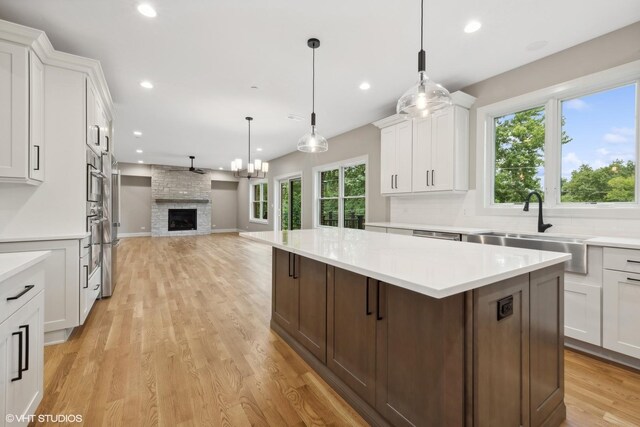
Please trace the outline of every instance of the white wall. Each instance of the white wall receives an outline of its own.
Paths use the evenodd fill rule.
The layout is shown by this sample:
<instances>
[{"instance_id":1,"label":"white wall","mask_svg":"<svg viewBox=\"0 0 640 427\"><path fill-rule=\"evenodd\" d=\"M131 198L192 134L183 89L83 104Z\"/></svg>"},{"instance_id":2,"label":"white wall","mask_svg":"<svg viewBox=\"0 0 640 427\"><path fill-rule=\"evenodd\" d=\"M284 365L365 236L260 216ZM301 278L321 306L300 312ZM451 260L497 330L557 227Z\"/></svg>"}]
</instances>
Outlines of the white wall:
<instances>
[{"instance_id":1,"label":"white wall","mask_svg":"<svg viewBox=\"0 0 640 427\"><path fill-rule=\"evenodd\" d=\"M476 214L476 124L477 108L630 62L640 59L640 22L629 26L510 71L462 89L465 92L478 98L470 113L470 192L460 195L442 195L432 194L424 196L392 197L390 203L390 219L395 222L487 227L498 230L536 232L537 212L517 212L512 216L484 216ZM547 232L611 236L627 236L640 237L640 219L574 218L545 216L545 221L554 224Z\"/></svg>"}]
</instances>

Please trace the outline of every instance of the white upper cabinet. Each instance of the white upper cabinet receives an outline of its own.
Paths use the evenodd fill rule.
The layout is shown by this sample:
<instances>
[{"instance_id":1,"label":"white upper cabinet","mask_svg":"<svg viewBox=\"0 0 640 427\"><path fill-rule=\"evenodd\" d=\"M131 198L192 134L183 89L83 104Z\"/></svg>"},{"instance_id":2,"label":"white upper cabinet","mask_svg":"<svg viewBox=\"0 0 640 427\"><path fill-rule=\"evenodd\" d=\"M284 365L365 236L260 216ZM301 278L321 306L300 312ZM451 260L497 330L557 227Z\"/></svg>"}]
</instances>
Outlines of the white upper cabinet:
<instances>
[{"instance_id":1,"label":"white upper cabinet","mask_svg":"<svg viewBox=\"0 0 640 427\"><path fill-rule=\"evenodd\" d=\"M468 115L468 110L458 106L453 106L425 118L416 119L414 127L413 162L413 192L442 191L466 191L468 187L468 128L469 124Z\"/></svg>"},{"instance_id":2,"label":"white upper cabinet","mask_svg":"<svg viewBox=\"0 0 640 427\"><path fill-rule=\"evenodd\" d=\"M0 40L0 182L7 182L37 184L44 180L44 71L42 62L28 47Z\"/></svg>"},{"instance_id":3,"label":"white upper cabinet","mask_svg":"<svg viewBox=\"0 0 640 427\"><path fill-rule=\"evenodd\" d=\"M383 194L406 193L411 192L411 177L413 136L412 123L409 121L404 121L381 130L381 191Z\"/></svg>"},{"instance_id":4,"label":"white upper cabinet","mask_svg":"<svg viewBox=\"0 0 640 427\"><path fill-rule=\"evenodd\" d=\"M28 175L27 167L28 163L29 125L29 82L28 63L29 53L28 48L11 43L0 41L0 180L18 182L24 180Z\"/></svg>"},{"instance_id":5,"label":"white upper cabinet","mask_svg":"<svg viewBox=\"0 0 640 427\"><path fill-rule=\"evenodd\" d=\"M441 192L448 191L468 191L469 109L475 98L461 92L457 92L452 95L454 106L437 112L425 118L406 121L396 115L373 123L381 129L381 194Z\"/></svg>"},{"instance_id":6,"label":"white upper cabinet","mask_svg":"<svg viewBox=\"0 0 640 427\"><path fill-rule=\"evenodd\" d=\"M44 147L45 143L44 120L44 113L45 109L44 98L44 66L35 53L30 52L30 66L29 74L30 78L29 105L29 178L40 182L44 181L45 175Z\"/></svg>"}]
</instances>

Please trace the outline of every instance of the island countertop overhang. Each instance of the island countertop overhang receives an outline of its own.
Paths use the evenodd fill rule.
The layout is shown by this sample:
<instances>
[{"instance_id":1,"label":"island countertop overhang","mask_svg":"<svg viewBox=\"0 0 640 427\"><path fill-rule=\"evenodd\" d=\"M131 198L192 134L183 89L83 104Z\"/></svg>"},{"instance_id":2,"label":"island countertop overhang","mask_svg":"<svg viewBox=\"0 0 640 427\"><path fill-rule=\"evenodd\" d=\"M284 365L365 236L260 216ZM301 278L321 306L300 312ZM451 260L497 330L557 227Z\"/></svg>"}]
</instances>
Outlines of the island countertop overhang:
<instances>
[{"instance_id":1,"label":"island countertop overhang","mask_svg":"<svg viewBox=\"0 0 640 427\"><path fill-rule=\"evenodd\" d=\"M526 249L430 239L422 239L405 236L346 229L318 228L304 230L252 232L240 233L240 236L340 268L435 298L444 298L564 262L572 258L570 254Z\"/></svg>"}]
</instances>

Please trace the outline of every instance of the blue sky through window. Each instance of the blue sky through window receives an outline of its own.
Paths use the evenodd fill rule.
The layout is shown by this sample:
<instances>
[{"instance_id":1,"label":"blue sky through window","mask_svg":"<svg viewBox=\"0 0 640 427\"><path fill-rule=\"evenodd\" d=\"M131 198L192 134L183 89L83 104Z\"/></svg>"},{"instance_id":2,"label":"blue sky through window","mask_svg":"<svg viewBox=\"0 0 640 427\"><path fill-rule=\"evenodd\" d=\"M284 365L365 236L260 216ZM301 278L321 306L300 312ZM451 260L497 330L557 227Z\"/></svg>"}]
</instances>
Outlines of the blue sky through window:
<instances>
[{"instance_id":1,"label":"blue sky through window","mask_svg":"<svg viewBox=\"0 0 640 427\"><path fill-rule=\"evenodd\" d=\"M562 147L562 178L570 179L572 171L577 169L583 164L589 164L594 170L603 167L618 159L624 161L631 160L635 162L636 154L636 84L628 85L568 100L562 101L562 114L565 119L563 129L573 140Z\"/></svg>"}]
</instances>

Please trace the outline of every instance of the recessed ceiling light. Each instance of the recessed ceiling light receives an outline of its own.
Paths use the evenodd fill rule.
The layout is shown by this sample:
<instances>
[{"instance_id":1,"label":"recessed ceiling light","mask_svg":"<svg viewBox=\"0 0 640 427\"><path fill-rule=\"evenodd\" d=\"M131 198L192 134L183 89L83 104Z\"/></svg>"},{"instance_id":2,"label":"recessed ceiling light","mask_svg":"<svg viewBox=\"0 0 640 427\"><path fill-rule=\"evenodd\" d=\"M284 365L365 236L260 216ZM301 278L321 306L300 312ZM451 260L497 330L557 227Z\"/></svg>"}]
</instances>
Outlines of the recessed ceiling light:
<instances>
[{"instance_id":1,"label":"recessed ceiling light","mask_svg":"<svg viewBox=\"0 0 640 427\"><path fill-rule=\"evenodd\" d=\"M144 163L144 161L142 160L138 160L139 165L140 164Z\"/></svg>"},{"instance_id":2,"label":"recessed ceiling light","mask_svg":"<svg viewBox=\"0 0 640 427\"><path fill-rule=\"evenodd\" d=\"M251 89L258 89L258 86L254 85L253 86L252 84Z\"/></svg>"},{"instance_id":3,"label":"recessed ceiling light","mask_svg":"<svg viewBox=\"0 0 640 427\"><path fill-rule=\"evenodd\" d=\"M264 149L260 148L255 149L259 152L260 152Z\"/></svg>"},{"instance_id":4,"label":"recessed ceiling light","mask_svg":"<svg viewBox=\"0 0 640 427\"><path fill-rule=\"evenodd\" d=\"M224 168L223 167L219 167L219 170L223 170Z\"/></svg>"},{"instance_id":5,"label":"recessed ceiling light","mask_svg":"<svg viewBox=\"0 0 640 427\"><path fill-rule=\"evenodd\" d=\"M467 33L473 33L477 31L481 28L482 25L479 21L473 20L469 22L468 22L466 26L464 28L464 32Z\"/></svg>"},{"instance_id":6,"label":"recessed ceiling light","mask_svg":"<svg viewBox=\"0 0 640 427\"><path fill-rule=\"evenodd\" d=\"M157 12L156 11L152 6L147 3L143 3L138 6L137 9L142 15L152 18L157 16Z\"/></svg>"},{"instance_id":7,"label":"recessed ceiling light","mask_svg":"<svg viewBox=\"0 0 640 427\"><path fill-rule=\"evenodd\" d=\"M304 120L303 117L299 116L295 114L289 114L288 113L287 118L294 121L299 121L297 122Z\"/></svg>"},{"instance_id":8,"label":"recessed ceiling light","mask_svg":"<svg viewBox=\"0 0 640 427\"><path fill-rule=\"evenodd\" d=\"M138 149L137 148L136 153L140 153L138 154L143 153L143 150L139 149Z\"/></svg>"},{"instance_id":9,"label":"recessed ceiling light","mask_svg":"<svg viewBox=\"0 0 640 427\"><path fill-rule=\"evenodd\" d=\"M133 134L134 136L138 137L142 136L142 132L140 131L134 131Z\"/></svg>"},{"instance_id":10,"label":"recessed ceiling light","mask_svg":"<svg viewBox=\"0 0 640 427\"><path fill-rule=\"evenodd\" d=\"M531 51L533 51L541 49L548 45L548 41L544 40L539 40L533 42L526 46L526 50Z\"/></svg>"},{"instance_id":11,"label":"recessed ceiling light","mask_svg":"<svg viewBox=\"0 0 640 427\"><path fill-rule=\"evenodd\" d=\"M366 90L370 89L371 85L367 82L362 82L359 86L360 89L362 90Z\"/></svg>"},{"instance_id":12,"label":"recessed ceiling light","mask_svg":"<svg viewBox=\"0 0 640 427\"><path fill-rule=\"evenodd\" d=\"M140 86L147 89L151 89L155 86L149 81L145 80L140 82Z\"/></svg>"}]
</instances>

